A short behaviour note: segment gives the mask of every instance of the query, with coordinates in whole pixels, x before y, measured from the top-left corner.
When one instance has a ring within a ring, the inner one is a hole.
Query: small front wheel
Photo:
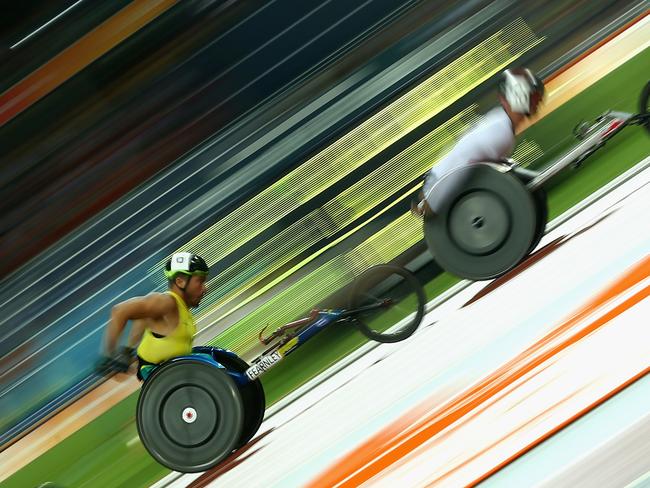
[[[369,338],[378,342],[391,343],[403,340],[412,335],[420,324],[424,315],[424,309],[426,301],[424,291],[418,280],[413,273],[399,266],[385,264],[372,267],[363,273],[353,282],[349,302],[350,311],[361,310],[353,313],[354,320],[362,333]]]

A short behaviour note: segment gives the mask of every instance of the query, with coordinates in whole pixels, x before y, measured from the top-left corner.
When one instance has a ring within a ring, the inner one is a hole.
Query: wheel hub
[[[197,413],[195,409],[191,407],[187,407],[183,410],[182,414],[182,418],[186,423],[190,424],[195,422],[197,418]]]
[[[162,426],[169,439],[180,446],[188,447],[200,445],[207,441],[214,431],[219,421],[216,405],[208,392],[197,385],[184,385],[170,392],[162,407],[161,416]],[[201,405],[200,414],[195,407]]]
[[[491,253],[500,248],[508,237],[510,228],[510,217],[507,209],[497,194],[484,190],[478,190],[463,196],[450,211],[449,224],[449,230],[450,236],[459,248],[468,253],[475,255],[483,255]]]

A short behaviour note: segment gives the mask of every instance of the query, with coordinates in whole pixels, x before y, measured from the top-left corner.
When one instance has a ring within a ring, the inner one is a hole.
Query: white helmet
[[[508,69],[503,72],[503,76],[499,86],[499,92],[509,105],[512,111],[527,115],[531,114],[532,103],[535,99],[539,100],[543,97],[544,91],[544,85],[542,80],[529,69]]]

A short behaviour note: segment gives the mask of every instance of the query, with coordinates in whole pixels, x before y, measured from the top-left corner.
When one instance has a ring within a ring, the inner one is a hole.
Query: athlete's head
[[[542,80],[530,70],[525,68],[516,68],[504,70],[499,86],[499,95],[502,103],[507,105],[512,112],[528,116],[534,115],[537,111],[540,103],[544,95],[544,85]]]
[[[206,292],[206,288],[205,284],[209,270],[208,266],[204,259],[195,254],[187,252],[174,253],[167,262],[165,268],[165,275],[169,281],[170,289],[177,288],[183,295],[186,302],[189,307],[197,307]]]

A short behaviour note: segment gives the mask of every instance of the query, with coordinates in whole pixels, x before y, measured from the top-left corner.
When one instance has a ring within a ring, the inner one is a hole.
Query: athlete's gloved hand
[[[126,372],[133,361],[135,357],[135,349],[128,347],[123,347],[110,356],[105,356],[100,360],[96,366],[96,370],[103,373],[110,372]]]
[[[419,202],[415,201],[417,200],[411,200],[410,210],[412,215],[417,216],[415,217],[422,218],[424,215],[424,207],[421,200],[421,202]]]
[[[411,207],[410,209],[412,214],[419,218],[424,218],[425,216],[431,218],[438,216],[429,206],[424,198],[418,202],[414,200],[411,201]]]

